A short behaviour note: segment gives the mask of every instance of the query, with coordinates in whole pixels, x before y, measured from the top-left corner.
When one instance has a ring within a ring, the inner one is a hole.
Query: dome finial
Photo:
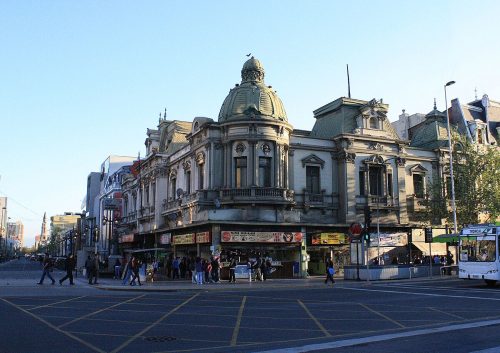
[[[436,98],[434,98],[434,110],[438,109],[437,108],[436,103]]]
[[[259,60],[255,59],[253,56],[245,62],[241,71],[242,82],[262,82],[263,84],[265,72],[263,67]]]

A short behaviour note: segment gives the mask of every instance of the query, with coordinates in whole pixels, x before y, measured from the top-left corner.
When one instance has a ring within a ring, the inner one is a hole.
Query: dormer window
[[[369,128],[372,129],[377,129],[379,128],[378,123],[378,118],[376,117],[370,117],[369,120]]]

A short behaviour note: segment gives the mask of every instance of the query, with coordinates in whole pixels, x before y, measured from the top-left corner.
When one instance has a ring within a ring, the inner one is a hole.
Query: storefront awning
[[[459,241],[459,239],[458,234],[441,234],[443,235],[439,235],[433,238],[433,243],[455,243]]]
[[[442,255],[446,254],[446,244],[444,243],[431,243],[431,250],[432,254],[437,254]],[[417,242],[413,242],[412,245],[413,245],[425,255],[429,255],[429,243]]]

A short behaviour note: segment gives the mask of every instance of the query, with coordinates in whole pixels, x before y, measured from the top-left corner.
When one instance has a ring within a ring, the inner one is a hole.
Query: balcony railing
[[[123,217],[122,216],[121,223],[124,224],[128,224],[136,222],[137,218],[137,212],[136,211],[129,213],[127,216]]]
[[[380,196],[372,195],[368,196],[362,195],[358,195],[360,196],[356,196],[356,201],[357,205],[375,207],[391,207],[395,206],[395,201],[393,197],[391,196]]]

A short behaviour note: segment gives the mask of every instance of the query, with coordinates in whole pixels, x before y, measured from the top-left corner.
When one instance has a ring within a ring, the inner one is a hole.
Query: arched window
[[[380,128],[378,126],[378,119],[375,117],[371,117],[369,120],[369,125],[370,129],[376,129]]]

